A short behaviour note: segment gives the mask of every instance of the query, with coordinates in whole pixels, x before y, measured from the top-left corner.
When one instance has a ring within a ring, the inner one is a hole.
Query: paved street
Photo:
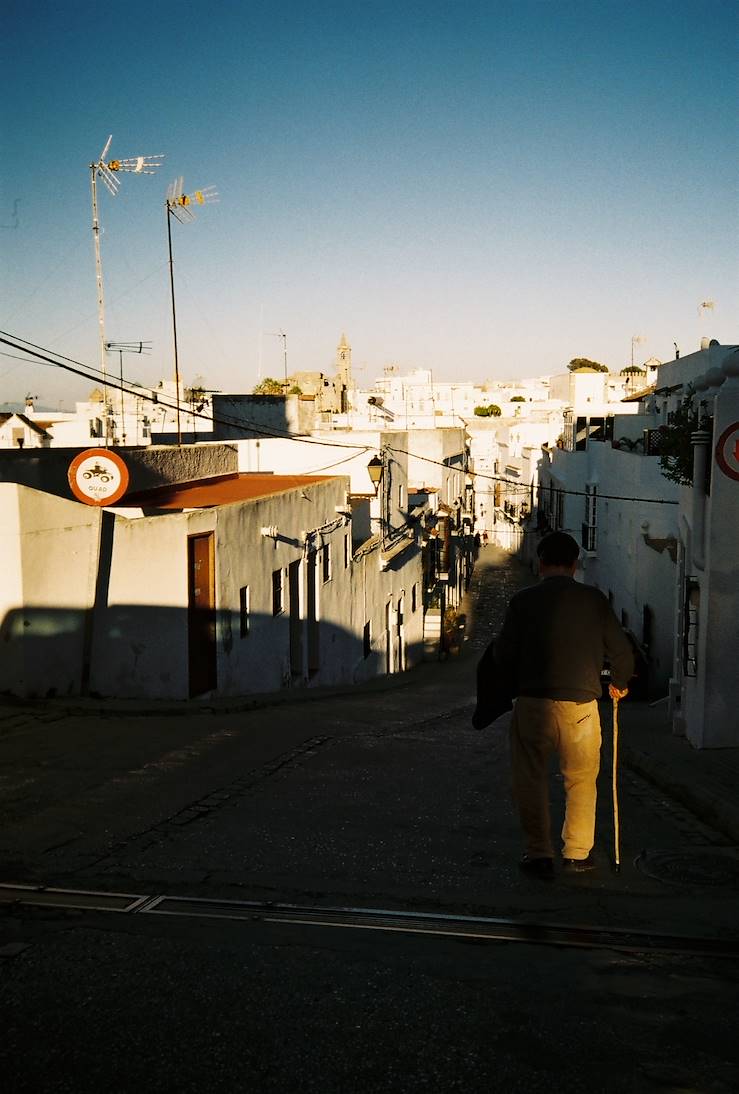
[[[468,640],[461,656],[425,665],[388,685],[244,710],[134,712],[112,705],[105,715],[56,707],[6,709],[0,733],[0,881],[109,893],[232,901],[234,920],[218,918],[229,905],[165,905],[128,912],[6,904],[0,917],[0,1000],[4,1033],[0,1064],[12,1091],[174,1090],[189,1091],[730,1091],[739,1075],[734,1029],[737,999],[736,914],[739,867],[733,842],[632,770],[621,770],[622,870],[613,872],[609,755],[604,751],[595,874],[540,883],[518,873],[519,836],[508,793],[506,718],[480,734],[470,728],[475,661],[494,631],[507,598],[529,575],[492,546],[484,551],[466,602]],[[338,908],[419,913],[425,933],[378,919],[317,926],[284,905],[323,911]],[[705,939],[735,956],[713,956],[686,942],[632,945],[600,930]],[[566,944],[541,932],[549,926],[593,927],[592,937]],[[492,920],[520,928],[513,942],[491,939]],[[622,735],[637,721],[638,708],[623,704]],[[461,917],[471,917],[479,937],[463,934]],[[559,803],[562,789],[553,773],[552,796]],[[439,914],[457,926],[439,928]]]

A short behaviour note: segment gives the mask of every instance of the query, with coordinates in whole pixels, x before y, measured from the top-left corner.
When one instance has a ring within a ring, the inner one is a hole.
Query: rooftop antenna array
[[[166,211],[173,329],[174,371],[176,398],[177,443],[181,446],[180,391],[180,380],[177,335],[171,223],[172,216],[180,223],[188,223],[195,219],[195,211],[197,207],[218,202],[219,198],[215,187],[211,186],[196,190],[189,194],[184,193],[184,177],[179,177],[168,187],[165,205]]]
[[[635,345],[644,344],[647,340],[646,336],[637,334],[631,337],[631,367],[634,368],[634,351]]]
[[[123,353],[136,354],[150,354],[152,346],[151,341],[139,341],[137,342],[105,342],[106,352],[118,352],[119,356],[120,376],[120,402],[121,424],[121,444],[126,445],[124,389]]]
[[[107,406],[106,343],[105,332],[105,313],[100,241],[100,233],[97,194],[97,179],[101,179],[111,195],[115,197],[122,183],[118,176],[122,173],[153,175],[161,165],[164,155],[160,154],[149,156],[138,156],[121,159],[107,159],[112,140],[110,135],[97,161],[90,164],[92,208],[92,226],[95,252],[100,352],[103,392],[103,407]],[[106,423],[104,443],[108,444],[108,429]]]

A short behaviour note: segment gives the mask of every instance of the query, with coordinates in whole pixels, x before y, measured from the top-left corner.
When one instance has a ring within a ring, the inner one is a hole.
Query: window
[[[582,537],[581,535],[582,547],[589,552],[595,552],[597,547],[597,487],[592,484],[586,484],[585,509],[585,519],[582,525]]]
[[[417,609],[417,583],[414,583],[411,589],[411,612],[414,613]]]
[[[282,613],[284,609],[283,592],[283,574],[282,569],[278,569],[272,572],[272,615],[276,616]]]
[[[324,584],[331,580],[331,559],[330,544],[326,543],[321,550],[322,558],[322,580]]]
[[[405,504],[405,496],[404,487],[402,484],[398,486],[398,504],[399,508],[403,508]]]
[[[700,607],[700,586],[696,579],[688,577],[685,582],[685,587],[683,613],[683,633],[682,638],[683,672],[686,677],[696,678],[698,674],[698,634]]]
[[[371,652],[371,630],[370,621],[364,624],[363,637],[363,655],[365,659],[369,657]]]
[[[240,595],[240,634],[241,638],[248,636],[250,629],[250,591],[248,585],[240,588],[239,597]]]
[[[350,538],[348,532],[344,537],[344,569],[348,568],[351,556],[350,545]]]

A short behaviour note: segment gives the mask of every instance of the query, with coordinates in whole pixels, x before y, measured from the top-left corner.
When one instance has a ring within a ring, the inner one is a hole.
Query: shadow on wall
[[[219,610],[214,612],[128,604],[86,609],[35,606],[10,610],[0,624],[0,693],[31,699],[84,696],[127,698],[172,699],[218,695],[232,697],[297,688],[357,683],[418,664],[422,658],[422,641],[408,644],[394,627],[388,649],[387,631],[359,636],[328,622],[291,618],[288,610],[274,616]]]

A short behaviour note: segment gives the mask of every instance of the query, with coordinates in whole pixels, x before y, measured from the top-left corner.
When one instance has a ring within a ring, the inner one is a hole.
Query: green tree
[[[590,359],[577,357],[571,360],[568,366],[569,371],[577,371],[582,369],[586,369],[598,372],[606,373],[610,370],[606,366]]]
[[[481,405],[474,408],[474,414],[481,417],[500,416],[502,412],[500,407],[494,404],[490,404],[486,406]]]
[[[672,420],[668,425],[661,427],[659,441],[659,463],[661,472],[668,480],[683,485],[693,485],[693,447],[691,443],[691,434],[700,429],[710,428],[711,420],[692,406],[694,391],[690,388],[673,415]]]
[[[279,395],[283,394],[283,384],[273,378],[267,377],[259,383],[253,388],[253,394],[272,395]]]
[[[294,385],[289,389],[288,394],[299,395],[303,395],[302,389],[298,385]]]
[[[511,398],[511,403],[522,403],[526,402],[526,401],[525,397],[518,395]]]

